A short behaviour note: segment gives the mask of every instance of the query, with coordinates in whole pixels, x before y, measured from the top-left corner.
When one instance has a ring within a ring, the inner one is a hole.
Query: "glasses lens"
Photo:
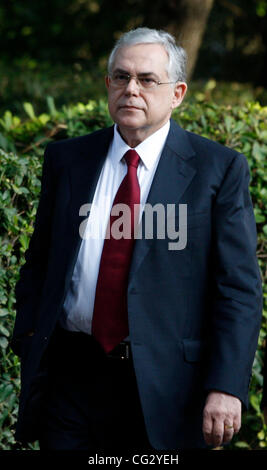
[[[154,88],[157,86],[157,82],[152,78],[146,77],[144,78],[139,78],[139,81],[141,88],[145,89]]]
[[[150,77],[143,77],[141,76],[137,77],[131,76],[127,74],[116,72],[111,75],[111,79],[114,86],[119,87],[123,87],[127,86],[132,77],[133,78],[134,78],[138,86],[142,89],[149,89],[154,88],[158,85],[155,79]]]
[[[129,76],[126,74],[119,73],[116,73],[112,74],[111,78],[114,85],[120,87],[126,86],[129,80]]]

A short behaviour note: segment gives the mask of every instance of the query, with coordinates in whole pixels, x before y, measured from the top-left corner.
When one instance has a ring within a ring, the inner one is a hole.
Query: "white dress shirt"
[[[114,137],[110,145],[96,188],[84,235],[81,244],[69,289],[64,304],[60,322],[61,326],[67,330],[78,331],[91,334],[91,328],[95,294],[100,262],[106,231],[114,198],[123,179],[127,172],[127,165],[123,156],[130,148],[120,135],[116,124],[114,130]],[[169,120],[165,125],[134,148],[140,157],[137,175],[140,187],[140,219],[142,215],[142,209],[146,201],[151,185],[170,127]]]

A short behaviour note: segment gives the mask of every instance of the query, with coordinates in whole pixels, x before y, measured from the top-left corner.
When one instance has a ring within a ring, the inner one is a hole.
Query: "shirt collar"
[[[164,147],[169,130],[170,126],[170,120],[167,123],[134,148],[139,155],[143,163],[148,170],[152,168],[156,163]],[[109,157],[114,168],[114,170],[116,166],[120,161],[125,153],[131,148],[122,138],[118,130],[117,124],[115,124],[114,129],[114,137],[111,146]]]

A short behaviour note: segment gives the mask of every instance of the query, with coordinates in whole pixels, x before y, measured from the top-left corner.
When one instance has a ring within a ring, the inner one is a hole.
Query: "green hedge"
[[[19,115],[23,114],[23,102],[28,101],[34,103],[35,109],[39,114],[46,111],[46,103],[45,96],[52,95],[59,107],[65,104],[75,104],[79,100],[85,102],[92,97],[97,100],[104,96],[106,90],[104,78],[106,74],[106,63],[86,65],[78,63],[68,66],[40,62],[34,63],[22,61],[18,64],[3,64],[0,56],[0,116],[7,108]],[[196,98],[198,102],[209,101],[215,101],[220,104],[243,104],[249,101],[258,101],[263,105],[267,105],[267,90],[261,86],[254,87],[251,83],[225,82],[212,79],[206,80],[191,80],[187,95],[187,101]]]
[[[1,243],[0,286],[0,344],[1,364],[0,399],[0,449],[15,449],[14,430],[18,407],[19,379],[19,361],[9,348],[9,341],[15,316],[14,303],[14,289],[18,276],[18,270],[23,261],[33,229],[33,224],[39,197],[43,151],[49,141],[82,135],[111,124],[106,101],[102,100],[97,102],[91,101],[86,104],[79,103],[74,106],[64,107],[58,111],[52,98],[47,98],[47,113],[36,116],[33,107],[30,103],[23,103],[28,119],[23,121],[6,110],[0,121],[0,239]],[[184,128],[210,138],[244,153],[247,157],[251,173],[250,189],[254,205],[258,232],[258,257],[264,284],[266,280],[265,268],[267,223],[266,214],[267,191],[266,187],[267,125],[267,107],[262,107],[257,103],[250,103],[240,106],[218,106],[213,103],[190,100],[174,112],[173,116]],[[250,407],[243,417],[242,431],[235,438],[229,449],[247,448],[254,449],[267,447],[267,427],[263,423],[263,417],[260,410],[260,403],[262,391],[262,369],[267,328],[267,313],[265,309],[263,318],[258,347],[254,363],[250,392]],[[33,444],[29,448],[37,449],[39,445]]]

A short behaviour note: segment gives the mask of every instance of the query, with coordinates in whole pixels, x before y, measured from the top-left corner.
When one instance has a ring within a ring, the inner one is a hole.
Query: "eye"
[[[112,78],[113,78],[114,81],[121,82],[127,82],[128,80],[128,75],[126,74],[121,73],[117,72],[119,73],[115,73]]]
[[[156,85],[156,80],[150,77],[144,77],[139,79],[143,86],[149,88],[147,87],[152,87]]]

